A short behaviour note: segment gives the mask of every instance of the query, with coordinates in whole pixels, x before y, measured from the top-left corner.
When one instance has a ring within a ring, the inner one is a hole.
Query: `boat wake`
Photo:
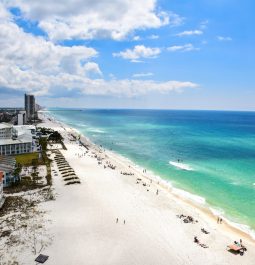
[[[194,169],[190,166],[186,164],[178,162],[170,161],[169,160],[169,164],[173,166],[182,170],[193,171]]]

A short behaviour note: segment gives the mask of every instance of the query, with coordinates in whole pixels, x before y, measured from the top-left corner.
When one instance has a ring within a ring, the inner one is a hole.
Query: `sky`
[[[46,0],[42,1],[28,0],[0,0],[0,107],[14,107],[23,106],[23,93],[35,94],[38,104],[47,107],[106,108],[131,108],[231,110],[255,110],[255,15],[254,17],[255,1],[221,0],[81,0]]]

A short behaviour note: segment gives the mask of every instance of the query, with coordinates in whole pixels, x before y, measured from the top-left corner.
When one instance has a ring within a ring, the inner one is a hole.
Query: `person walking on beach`
[[[124,219],[124,223],[125,225],[125,221]]]
[[[156,194],[157,196],[159,192],[157,188],[157,190]]]
[[[118,223],[118,218],[116,218],[116,223]]]

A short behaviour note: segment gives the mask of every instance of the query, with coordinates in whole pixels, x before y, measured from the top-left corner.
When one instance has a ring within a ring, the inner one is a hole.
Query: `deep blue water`
[[[238,223],[244,223],[255,229],[255,112],[192,111],[153,110],[50,110],[51,115],[83,133],[94,142],[125,156],[141,166],[151,170],[162,178],[167,180],[177,187],[205,198],[207,203],[213,208],[222,209],[227,217]],[[170,164],[170,160],[176,163],[178,159],[192,170],[183,170]]]

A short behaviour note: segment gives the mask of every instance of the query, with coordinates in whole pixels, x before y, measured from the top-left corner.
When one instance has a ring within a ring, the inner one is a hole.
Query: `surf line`
[[[175,167],[180,168],[178,169],[189,171],[193,171],[194,169],[188,165],[180,162],[169,161],[169,165],[170,164]]]

